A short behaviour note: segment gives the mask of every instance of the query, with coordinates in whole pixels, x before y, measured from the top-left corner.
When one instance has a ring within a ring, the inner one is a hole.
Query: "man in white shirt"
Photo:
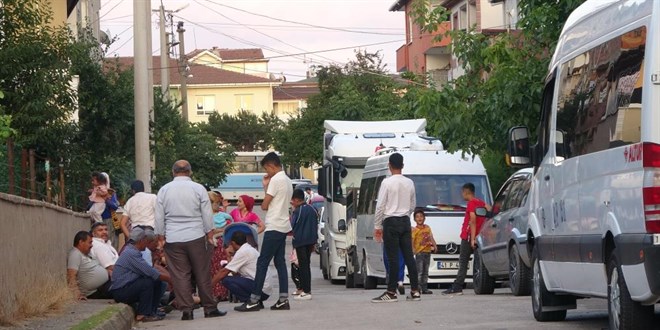
[[[235,307],[236,311],[245,312],[262,310],[263,304],[259,303],[263,293],[262,291],[270,262],[273,260],[278,273],[279,293],[279,298],[270,310],[289,310],[288,291],[288,280],[287,263],[285,259],[285,250],[287,234],[292,230],[289,214],[289,205],[293,193],[292,182],[283,170],[280,158],[276,153],[270,152],[262,159],[261,164],[267,174],[262,181],[266,194],[261,206],[262,210],[267,211],[265,223],[266,227],[257,264],[254,288],[250,299],[240,306]]]
[[[130,230],[131,229],[139,226],[155,228],[155,212],[157,197],[155,194],[147,193],[144,192],[144,183],[140,180],[136,180],[131,183],[131,188],[133,195],[125,204],[123,207],[124,212],[121,221],[121,230],[126,238],[130,237]],[[130,219],[130,228],[129,230],[129,221]]]
[[[247,238],[244,232],[237,231],[232,235],[230,244],[236,252],[230,262],[214,276],[212,283],[214,285],[221,281],[223,286],[226,288],[243,303],[248,301],[254,288],[259,252],[247,242]],[[259,302],[263,307],[263,301],[267,300],[273,291],[269,279],[271,275],[268,274],[264,283],[261,296]],[[232,273],[235,276],[227,276]]]
[[[374,223],[374,237],[377,242],[384,242],[384,248],[387,255],[387,261],[389,266],[387,291],[380,296],[372,299],[372,303],[394,302],[398,300],[396,293],[399,267],[399,249],[402,252],[407,269],[408,268],[411,287],[411,294],[406,300],[421,301],[421,294],[419,290],[418,273],[412,249],[412,243],[410,215],[414,212],[416,205],[416,199],[414,183],[402,175],[403,163],[403,155],[394,152],[389,158],[388,166],[392,175],[383,181],[379,190]]]
[[[93,224],[91,229],[93,238],[93,244],[90,252],[90,256],[98,261],[101,266],[107,270],[111,277],[113,268],[119,257],[119,255],[109,240],[108,228],[106,224],[102,222],[97,222]]]

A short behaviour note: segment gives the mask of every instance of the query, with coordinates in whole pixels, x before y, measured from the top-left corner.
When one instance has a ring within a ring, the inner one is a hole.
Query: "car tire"
[[[616,249],[611,253],[608,265],[608,309],[609,329],[615,330],[624,329],[650,329],[654,318],[654,305],[646,306],[642,305],[638,302],[632,300],[616,254]]]
[[[348,288],[355,288],[355,273],[353,269],[350,273],[349,271],[349,267],[352,268],[352,266],[347,256],[345,259],[346,266],[347,264],[345,279],[345,287]]]
[[[366,268],[366,257],[365,255],[361,264],[361,274],[363,281],[363,288],[366,290],[372,290],[377,288],[377,282],[378,284],[377,278],[368,275]]]
[[[520,257],[518,245],[514,243],[509,251],[509,286],[514,296],[525,296],[530,294],[531,290],[531,269],[525,265]]]
[[[545,285],[542,272],[539,266],[540,266],[537,247],[534,250],[532,261],[532,289],[531,291],[533,314],[536,320],[540,322],[562,321],[566,318],[567,310],[543,311],[542,307],[546,301],[553,299],[554,293],[548,291]]]
[[[479,249],[475,249],[473,260],[473,287],[475,294],[479,295],[492,294],[495,288],[495,279],[491,277],[486,267],[481,259]]]

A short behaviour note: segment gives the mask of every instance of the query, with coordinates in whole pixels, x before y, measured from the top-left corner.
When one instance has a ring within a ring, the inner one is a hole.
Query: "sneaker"
[[[403,286],[402,284],[398,286],[398,293],[401,295],[405,295],[406,291],[405,293],[405,289],[404,284]]]
[[[290,310],[290,307],[289,300],[287,299],[283,301],[279,301],[279,299],[275,304],[270,307],[271,310]]]
[[[411,292],[410,296],[406,297],[406,300],[411,301],[420,301],[421,299],[421,293],[418,291],[411,291]]]
[[[295,300],[312,300],[312,296],[311,293],[305,293],[303,292],[302,294],[298,295],[293,298]]]
[[[255,303],[253,303],[249,301],[247,301],[241,305],[234,308],[235,311],[242,312],[252,312],[261,310],[262,308],[259,302]]]
[[[304,293],[304,291],[302,290],[295,290],[297,291],[293,291],[292,294],[294,296],[298,296]]]
[[[381,295],[378,297],[372,299],[371,302],[374,303],[388,303],[397,302],[398,300],[397,295],[386,291]]]
[[[421,293],[424,295],[429,295],[434,293],[432,291],[427,289],[427,290],[422,291]]]
[[[462,295],[463,293],[463,292],[462,288],[458,288],[453,286],[443,292],[441,293],[444,295]]]

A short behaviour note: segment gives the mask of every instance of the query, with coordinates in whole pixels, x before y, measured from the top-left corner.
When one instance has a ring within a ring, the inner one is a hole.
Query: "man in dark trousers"
[[[291,218],[293,230],[293,238],[292,243],[297,255],[299,269],[300,285],[303,292],[295,296],[294,300],[312,300],[311,289],[311,254],[318,239],[318,216],[314,208],[305,202],[305,192],[297,188],[293,193],[291,203],[294,208]]]
[[[374,237],[377,242],[384,242],[384,248],[386,252],[389,266],[387,291],[372,300],[373,303],[385,303],[399,301],[396,295],[399,266],[398,254],[401,249],[408,270],[411,284],[411,293],[407,300],[417,301],[421,300],[421,294],[419,289],[418,274],[412,248],[411,225],[410,216],[416,208],[416,199],[414,183],[408,178],[402,175],[403,163],[403,155],[394,152],[389,158],[388,166],[392,175],[383,181],[379,190],[374,223]]]

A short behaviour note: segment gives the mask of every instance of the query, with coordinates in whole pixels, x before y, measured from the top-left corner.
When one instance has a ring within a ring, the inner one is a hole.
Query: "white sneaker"
[[[312,295],[309,293],[304,293],[304,292],[299,295],[296,296],[292,299],[297,300],[312,300]]]
[[[305,293],[301,290],[295,290],[297,291],[293,291],[292,294],[294,296],[298,296],[302,294],[303,293]]]

